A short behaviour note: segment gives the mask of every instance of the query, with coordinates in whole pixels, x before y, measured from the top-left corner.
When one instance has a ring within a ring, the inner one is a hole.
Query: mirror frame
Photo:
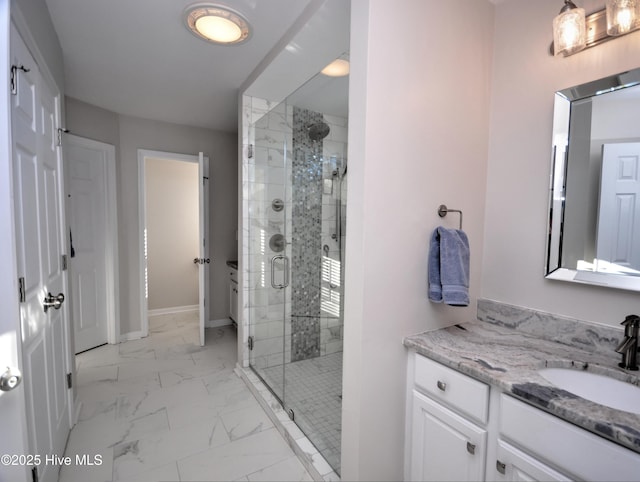
[[[631,70],[555,92],[554,107],[551,167],[549,189],[548,216],[544,278],[640,292],[640,277],[580,270],[562,267],[563,230],[565,219],[565,195],[570,145],[569,133],[570,117],[573,102],[582,100],[640,84],[640,68]]]

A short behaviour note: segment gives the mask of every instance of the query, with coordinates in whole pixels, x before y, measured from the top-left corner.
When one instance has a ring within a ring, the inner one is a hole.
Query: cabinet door
[[[486,450],[486,431],[436,402],[414,390],[412,399],[413,407],[411,426],[411,452],[410,471],[411,481],[477,481],[483,479]]]
[[[558,472],[536,459],[499,439],[496,455],[497,459],[492,466],[489,460],[487,479],[498,481],[514,481],[518,482],[545,481],[570,481],[571,479]]]

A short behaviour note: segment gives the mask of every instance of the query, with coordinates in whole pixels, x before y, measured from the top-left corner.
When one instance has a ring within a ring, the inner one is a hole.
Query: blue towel
[[[437,227],[432,234],[429,250],[428,271],[428,279],[429,283],[428,296],[429,300],[438,303],[442,302],[454,306],[467,306],[469,302],[468,288],[469,284],[469,265],[470,251],[467,235],[461,230],[449,229],[442,227]]]

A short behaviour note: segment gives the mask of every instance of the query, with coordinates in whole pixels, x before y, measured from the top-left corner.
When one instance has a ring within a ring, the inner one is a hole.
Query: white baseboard
[[[120,341],[123,342],[140,339],[144,337],[144,335],[142,331],[134,331],[136,332],[132,332],[121,334]]]
[[[197,311],[199,310],[199,305],[187,305],[185,306],[181,306],[164,308],[158,309],[148,310],[148,316],[161,315],[186,312]]]
[[[224,318],[222,319],[210,320],[205,322],[205,328],[214,328],[231,325],[233,324],[232,320],[229,318]]]

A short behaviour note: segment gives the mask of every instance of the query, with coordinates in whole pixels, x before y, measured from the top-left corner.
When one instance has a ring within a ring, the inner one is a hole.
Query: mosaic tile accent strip
[[[309,126],[323,121],[323,115],[309,110],[294,107],[293,112],[292,217],[291,293],[292,297],[291,322],[291,361],[297,361],[320,356],[320,306],[322,259],[321,241],[322,237],[322,141],[311,141],[308,134]]]

